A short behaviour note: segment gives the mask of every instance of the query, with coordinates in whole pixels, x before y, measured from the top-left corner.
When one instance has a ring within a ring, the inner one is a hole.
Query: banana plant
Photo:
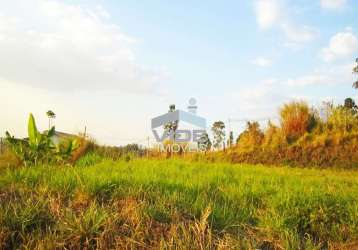
[[[40,163],[45,164],[53,163],[58,162],[62,163],[70,160],[72,154],[79,146],[77,140],[69,140],[67,143],[63,142],[56,146],[53,142],[52,138],[55,134],[55,127],[53,127],[44,133],[40,133],[37,128],[34,116],[30,113],[28,123],[28,139],[17,139],[10,135],[10,133],[6,131],[6,141],[10,146],[13,151],[24,164],[25,166],[30,165],[36,165]]]
[[[41,134],[37,129],[35,120],[32,114],[30,114],[28,124],[28,131],[29,143],[30,147],[34,149],[35,150],[39,150],[48,148],[52,148],[53,146],[51,138],[55,135],[55,127],[53,127],[45,133]]]
[[[68,162],[71,160],[73,152],[77,150],[79,147],[80,146],[77,139],[69,139],[66,141],[64,141],[56,146],[56,153],[58,161],[67,162]]]
[[[28,124],[28,139],[30,150],[30,152],[32,156],[33,161],[35,165],[40,161],[48,163],[51,161],[51,152],[54,148],[54,146],[51,139],[54,135],[55,133],[55,127],[53,127],[49,130],[48,131],[43,133],[43,134],[38,131],[34,117],[32,114],[30,114]]]

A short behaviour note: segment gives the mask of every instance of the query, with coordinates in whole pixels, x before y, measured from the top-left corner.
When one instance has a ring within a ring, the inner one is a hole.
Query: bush
[[[315,116],[308,106],[305,102],[293,102],[286,104],[282,107],[280,111],[281,127],[286,138],[288,142],[292,142],[296,140],[305,134],[305,133],[310,131],[314,126],[316,122]]]
[[[338,106],[338,107],[333,108],[331,113],[329,117],[328,118],[328,122],[327,122],[329,130],[333,131],[342,132],[349,132],[353,130],[358,132],[358,118],[356,112],[352,109],[347,108],[342,106]]]
[[[237,145],[239,150],[244,151],[252,151],[256,148],[260,146],[261,146],[262,143],[264,138],[264,135],[260,129],[259,123],[257,122],[247,122],[247,127],[245,131],[241,133],[237,141]]]
[[[265,149],[272,150],[276,150],[283,147],[287,146],[287,142],[281,129],[273,124],[269,121],[268,126],[268,127],[265,132],[263,143],[263,148]]]

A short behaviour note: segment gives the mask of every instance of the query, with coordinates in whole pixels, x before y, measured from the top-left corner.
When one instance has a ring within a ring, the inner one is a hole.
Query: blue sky
[[[351,69],[358,54],[358,2],[351,0],[307,0],[199,1],[80,1],[17,0],[4,2],[0,11],[0,106],[12,108],[0,111],[1,118],[0,131],[8,130],[22,137],[26,132],[26,118],[29,112],[34,112],[41,127],[46,128],[46,111],[51,108],[57,113],[56,126],[60,130],[76,133],[82,131],[85,125],[97,141],[108,144],[122,144],[144,138],[150,134],[150,118],[167,111],[167,106],[173,102],[180,108],[185,109],[189,97],[195,97],[198,101],[200,114],[208,119],[209,123],[220,119],[226,121],[230,118],[251,119],[276,116],[279,106],[284,102],[296,99],[305,100],[316,106],[324,100],[332,100],[337,103],[349,96],[357,98],[357,92],[351,86],[354,79]],[[234,129],[238,131],[244,124],[235,124]]]

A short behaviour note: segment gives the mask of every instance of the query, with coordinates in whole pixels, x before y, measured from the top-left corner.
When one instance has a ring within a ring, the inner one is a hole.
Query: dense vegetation
[[[353,99],[347,98],[344,105],[335,106],[328,102],[324,106],[317,109],[311,108],[304,102],[294,102],[286,104],[280,109],[280,123],[276,125],[269,122],[265,130],[260,129],[259,122],[247,122],[247,128],[239,136],[235,144],[228,142],[228,146],[227,150],[218,150],[214,153],[204,155],[196,155],[197,159],[213,161],[229,161],[235,163],[254,163],[301,166],[343,167],[358,168],[358,108]],[[215,145],[221,145],[217,141]]]
[[[244,165],[191,163],[173,160],[166,161],[150,160],[110,161],[106,160],[98,164],[86,167],[59,167],[37,166],[29,168],[3,169],[0,176],[0,248],[57,249],[61,248],[80,249],[141,248],[184,249],[257,249],[354,249],[358,233],[358,177],[355,172],[326,170],[278,168]]]

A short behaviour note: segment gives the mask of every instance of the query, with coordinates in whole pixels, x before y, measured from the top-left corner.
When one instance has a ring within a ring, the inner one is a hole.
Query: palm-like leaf
[[[28,131],[29,141],[31,146],[36,146],[38,144],[39,134],[37,129],[35,120],[33,114],[31,113],[29,117],[28,126]]]
[[[50,110],[46,112],[46,115],[50,118],[55,118],[56,116],[54,112]]]

